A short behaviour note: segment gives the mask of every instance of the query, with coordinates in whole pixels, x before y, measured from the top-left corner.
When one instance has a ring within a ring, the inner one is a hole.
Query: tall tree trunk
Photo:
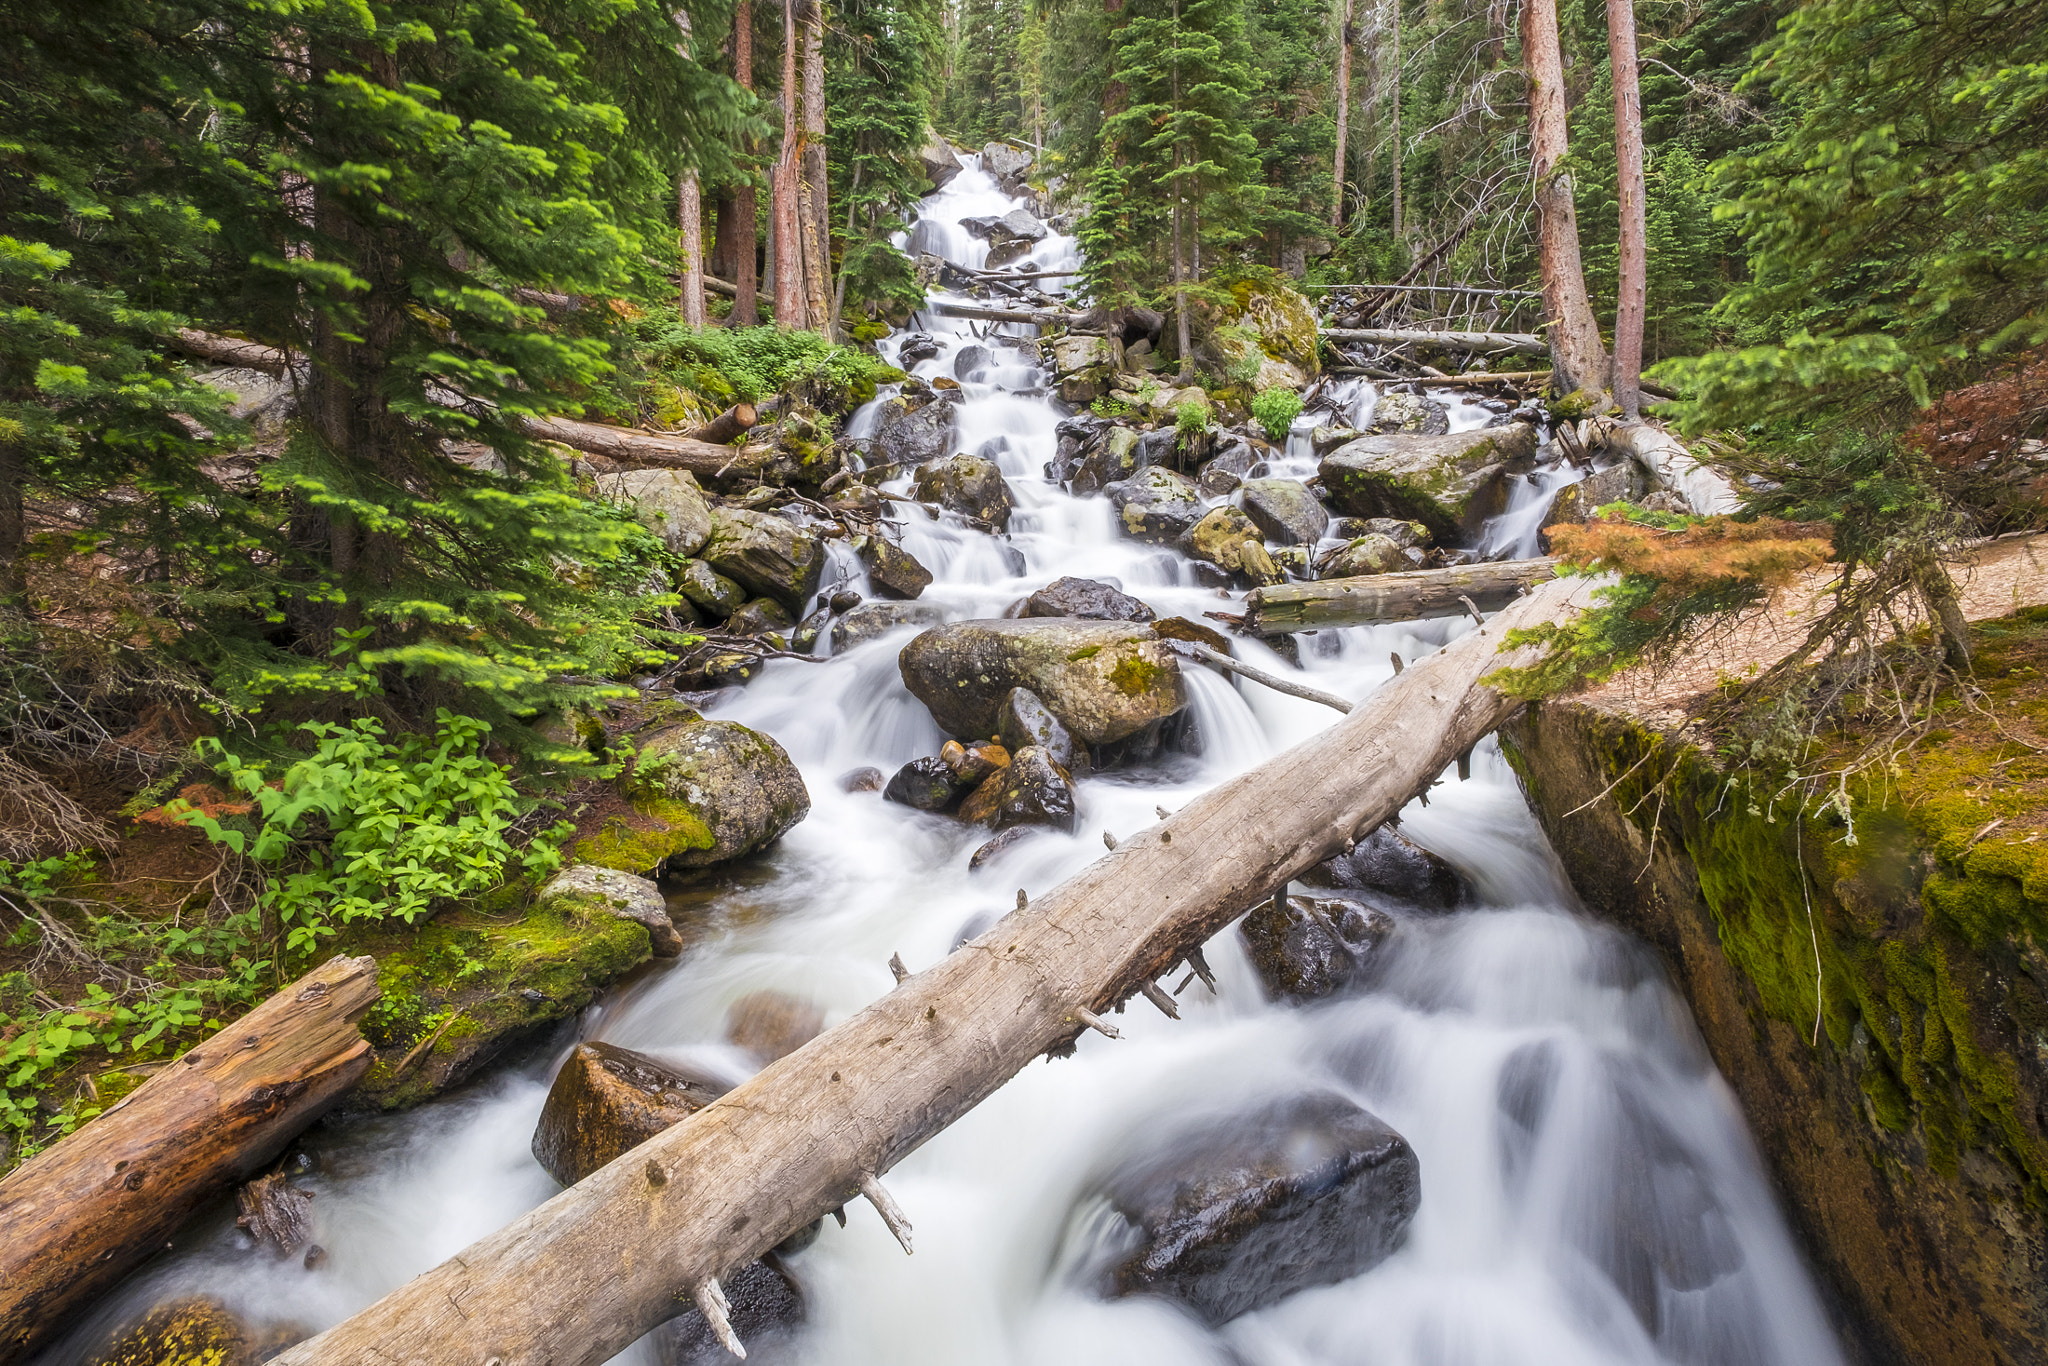
[[[1389,0],[1391,49],[1391,59],[1389,72],[1391,95],[1391,135],[1390,154],[1392,174],[1391,199],[1391,226],[1393,235],[1398,239],[1405,236],[1403,193],[1404,150],[1402,144],[1402,14],[1400,0]]]
[[[1619,209],[1619,266],[1614,365],[1614,395],[1628,421],[1640,418],[1643,335],[1646,312],[1646,192],[1635,17],[1632,0],[1607,0],[1608,37],[1614,99]]]
[[[702,329],[708,322],[704,283],[701,195],[698,174],[692,169],[683,173],[679,181],[678,202],[682,262],[681,307],[686,326]]]
[[[808,204],[803,215],[807,309],[812,327],[830,330],[832,315],[830,299],[831,278],[823,39],[824,29],[823,0],[807,0],[801,14],[803,43],[802,62],[803,187]]]
[[[27,480],[26,452],[19,443],[0,438],[0,633],[4,633],[21,624],[19,618],[25,615],[26,586],[22,570],[22,561],[26,542],[25,487]]]
[[[734,304],[728,319],[728,326],[743,327],[758,325],[757,278],[757,195],[751,176],[734,194],[732,250],[733,254],[732,279],[736,288]],[[751,0],[737,0],[733,21],[733,77],[742,88],[752,91],[754,84]]]
[[[771,245],[773,258],[775,319],[778,325],[794,328],[808,327],[799,202],[802,143],[799,113],[801,95],[797,67],[799,39],[794,0],[783,0],[784,33],[781,96],[783,115],[782,143],[771,188]]]
[[[1532,166],[1538,215],[1543,296],[1553,365],[1552,391],[1560,396],[1580,391],[1604,397],[1608,382],[1608,360],[1584,282],[1571,180],[1562,167],[1568,148],[1563,76],[1555,0],[1523,0],[1522,37],[1529,84]]]
[[[733,236],[735,225],[735,203],[733,194],[728,191],[719,194],[714,201],[712,241],[708,257],[708,273],[732,282],[737,274],[735,259],[736,254]]]
[[[1346,169],[1351,98],[1354,0],[1344,0],[1339,33],[1338,62],[1334,94],[1336,109],[1335,144],[1333,170],[1333,195],[1330,221],[1333,232],[1341,233],[1345,216]]]

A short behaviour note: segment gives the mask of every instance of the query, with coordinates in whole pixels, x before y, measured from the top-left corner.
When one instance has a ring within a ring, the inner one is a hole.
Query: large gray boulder
[[[1240,487],[1240,506],[1268,541],[1281,545],[1314,545],[1323,535],[1330,521],[1328,512],[1306,485],[1297,480],[1276,478],[1246,479]]]
[[[991,176],[1006,193],[1017,194],[1023,187],[1025,177],[1034,161],[1033,153],[1007,144],[991,142],[981,150],[981,168]],[[1022,210],[1013,210],[1012,214],[1019,214]]]
[[[711,510],[693,473],[679,470],[631,470],[600,477],[598,491],[614,503],[630,506],[637,520],[658,536],[669,550],[678,555],[693,556],[699,552],[713,531]]]
[[[1484,519],[1505,509],[1506,475],[1532,460],[1536,446],[1535,431],[1529,424],[1519,424],[1444,435],[1379,435],[1364,437],[1337,448],[1320,462],[1319,472],[1332,504],[1345,514],[1364,518],[1389,517],[1422,522],[1439,541],[1477,532]]]
[[[1462,875],[1444,858],[1413,843],[1391,828],[1382,826],[1348,852],[1336,855],[1304,872],[1300,880],[1308,886],[1366,891],[1386,895],[1422,909],[1447,912],[1467,903],[1473,894]]]
[[[882,405],[871,441],[874,452],[883,462],[907,466],[919,465],[944,457],[951,443],[958,408],[952,403],[915,394],[906,394],[890,399]]]
[[[1024,617],[1072,617],[1112,621],[1148,622],[1154,620],[1155,612],[1149,605],[1107,583],[1065,575],[1033,593],[1025,601],[1020,615]]]
[[[956,151],[946,139],[934,132],[919,153],[920,164],[933,190],[942,189],[961,173],[964,168]]]
[[[1151,1132],[1170,1135],[1169,1142],[1106,1177],[1099,1192],[1127,1230],[1110,1241],[1122,1251],[1103,1272],[1104,1289],[1115,1295],[1154,1294],[1176,1301],[1212,1327],[1307,1288],[1345,1280],[1374,1266],[1398,1247],[1420,1202],[1419,1163],[1405,1139],[1379,1119],[1334,1092],[1313,1090],[1203,1121],[1181,1114]]]
[[[721,507],[713,512],[711,533],[700,552],[703,561],[756,596],[772,597],[797,613],[817,588],[826,556],[819,538],[787,519],[768,513]]]
[[[946,509],[978,520],[998,531],[1004,530],[1015,505],[1013,496],[998,465],[978,455],[958,454],[920,466],[916,472],[915,490],[917,497]]]
[[[899,668],[907,688],[925,704],[943,731],[962,737],[984,738],[996,734],[1005,700],[1013,688],[1028,688],[1072,734],[1087,744],[1105,744],[1128,737],[1185,708],[1187,698],[1176,655],[1150,627],[1132,623],[1046,618],[956,622],[928,631],[911,641],[899,655]]]
[[[638,922],[648,929],[653,957],[676,957],[682,952],[683,940],[669,915],[658,885],[647,877],[590,864],[575,864],[559,872],[540,889],[535,902],[541,906],[566,898],[576,902],[579,909],[602,910],[609,914]]]
[[[702,867],[765,849],[806,817],[811,805],[801,774],[782,747],[771,737],[731,721],[694,718],[656,731],[641,741],[635,766],[626,783],[632,814],[611,817],[577,841],[572,854],[578,861],[638,874]]]
[[[1173,471],[1156,467],[1142,468],[1131,477],[1110,485],[1104,490],[1117,511],[1120,529],[1127,535],[1144,542],[1169,546],[1204,515],[1200,492],[1190,480]]]

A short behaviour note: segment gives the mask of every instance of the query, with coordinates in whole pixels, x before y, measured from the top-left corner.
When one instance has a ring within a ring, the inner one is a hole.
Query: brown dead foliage
[[[1772,589],[1790,584],[1799,574],[1830,561],[1835,551],[1830,528],[1824,523],[1793,523],[1764,517],[1741,523],[1726,517],[1715,517],[1673,530],[1615,518],[1549,528],[1554,548],[1567,561],[1657,578],[1681,593],[1744,583]]]

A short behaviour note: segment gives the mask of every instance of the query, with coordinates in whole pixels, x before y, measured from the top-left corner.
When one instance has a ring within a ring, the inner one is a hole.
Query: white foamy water
[[[1370,987],[1305,1009],[1267,1004],[1233,929],[1206,947],[1221,990],[1188,989],[1176,1024],[1140,1001],[1118,1020],[1122,1041],[1085,1035],[1074,1058],[1032,1066],[889,1174],[889,1186],[916,1226],[917,1256],[906,1258],[865,1203],[791,1261],[811,1305],[801,1336],[754,1358],[836,1366],[1071,1366],[1075,1360],[1223,1366],[1831,1366],[1840,1355],[1728,1090],[1710,1065],[1687,1013],[1640,944],[1585,920],[1492,742],[1402,820],[1405,833],[1456,864],[1480,903],[1456,914],[1401,913]],[[967,860],[988,832],[839,789],[848,769],[896,766],[936,750],[943,736],[896,674],[909,627],[823,663],[778,661],[712,711],[774,734],[804,771],[812,814],[760,861],[709,876],[691,902],[711,928],[706,943],[586,1013],[579,1034],[742,1077],[750,1064],[722,1040],[727,1008],[744,994],[770,988],[811,998],[834,1024],[890,989],[892,952],[917,971],[948,953],[966,928],[1054,885],[1101,856],[1101,832],[1128,833],[1335,722],[1328,708],[1202,671],[1188,681],[1203,752],[1081,780],[1079,833],[1035,832],[974,873]],[[1334,1088],[1398,1128],[1419,1155],[1423,1198],[1403,1247],[1364,1275],[1302,1292],[1212,1331],[1161,1300],[1101,1301],[1058,1273],[1062,1233],[1092,1178],[1153,1148],[1192,1107],[1260,1106],[1278,1090]],[[316,1131],[313,1218],[328,1260],[313,1272],[248,1251],[220,1211],[180,1237],[179,1249],[137,1275],[45,1362],[80,1363],[106,1327],[173,1293],[208,1292],[258,1323],[325,1328],[549,1197],[557,1188],[527,1152],[549,1075],[573,1041],[565,1032],[549,1055],[408,1114]],[[954,618],[993,616],[1060,574],[1111,579],[1165,615],[1238,610],[1174,554],[1120,538],[1105,501],[1074,499],[1043,479],[1058,417],[1018,328],[978,338],[964,322],[923,318],[944,349],[918,372],[950,375],[963,346],[991,347],[990,367],[967,376],[956,445],[1000,462],[1019,502],[1007,542],[897,503],[905,545],[938,576],[925,598]],[[1411,661],[1471,629],[1462,619],[1323,633],[1302,641],[1300,672],[1316,687],[1358,699],[1392,675],[1391,652]],[[1013,207],[977,168],[928,201],[919,240],[968,265],[984,251],[954,220]],[[1347,382],[1327,390],[1345,418],[1370,413],[1373,386]],[[1535,532],[1519,501],[1488,536],[1518,550]],[[1240,656],[1273,673],[1297,669],[1261,643],[1240,642]],[[1050,268],[1075,259],[1072,238],[1051,237],[1033,255]],[[654,1361],[646,1342],[619,1360]]]

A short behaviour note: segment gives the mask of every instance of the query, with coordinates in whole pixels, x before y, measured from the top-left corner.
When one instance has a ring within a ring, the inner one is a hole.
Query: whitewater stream
[[[1402,818],[1403,833],[1452,862],[1476,889],[1477,906],[1451,914],[1401,909],[1370,987],[1308,1007],[1267,1004],[1233,928],[1206,946],[1220,990],[1188,989],[1176,1024],[1139,1000],[1118,1019],[1122,1040],[1084,1034],[1074,1058],[1036,1063],[890,1173],[888,1185],[915,1225],[917,1255],[906,1258],[864,1201],[790,1262],[810,1305],[798,1336],[757,1344],[752,1359],[836,1366],[1073,1366],[1074,1362],[1356,1366],[1832,1366],[1840,1354],[1732,1097],[1646,948],[1583,917],[1496,746]],[[729,1005],[763,988],[810,998],[834,1024],[891,989],[890,954],[921,970],[1028,890],[1035,897],[1101,856],[1103,831],[1124,835],[1334,723],[1331,709],[1188,667],[1200,752],[1078,781],[1079,833],[1035,831],[971,874],[967,861],[989,832],[841,788],[841,775],[934,754],[945,738],[898,678],[895,655],[917,628],[908,626],[823,664],[779,661],[709,710],[774,735],[804,771],[813,810],[765,858],[703,878],[673,904],[710,927],[696,949],[607,998],[577,1022],[578,1034],[741,1078],[753,1065],[722,1039]],[[1062,1270],[1076,1201],[1108,1165],[1146,1153],[1193,1107],[1251,1106],[1312,1087],[1338,1090],[1404,1134],[1420,1160],[1421,1204],[1402,1247],[1374,1269],[1208,1329],[1161,1299],[1103,1300]],[[550,1077],[576,1039],[563,1035],[548,1054],[407,1114],[324,1128],[307,1136],[316,1238],[329,1255],[314,1271],[252,1251],[223,1211],[130,1281],[42,1362],[80,1364],[111,1325],[164,1298],[204,1292],[258,1324],[324,1329],[548,1198],[559,1189],[528,1152]],[[1072,497],[1044,477],[1061,414],[1021,327],[981,339],[964,323],[924,317],[943,350],[915,371],[951,377],[966,344],[994,347],[987,364],[964,374],[956,447],[999,462],[1019,503],[1007,538],[990,537],[898,502],[904,545],[936,576],[924,598],[953,618],[994,617],[1060,575],[1111,580],[1167,616],[1238,610],[1180,555],[1119,536],[1106,499]],[[1299,669],[1254,640],[1236,643],[1247,662],[1358,699],[1391,675],[1390,651],[1412,660],[1472,629],[1461,619],[1325,632],[1303,639]],[[957,220],[1018,207],[973,167],[924,203],[917,246],[978,268],[987,251]],[[1311,475],[1308,427],[1370,412],[1373,386],[1348,381],[1302,419],[1272,474]],[[1494,551],[1530,547],[1558,470],[1532,474],[1484,541]],[[1014,269],[1069,270],[1079,261],[1073,239],[1053,234]],[[1458,428],[1490,420],[1473,395],[1443,394]],[[865,589],[857,562],[837,555],[825,586]],[[653,1364],[646,1340],[617,1359]]]

